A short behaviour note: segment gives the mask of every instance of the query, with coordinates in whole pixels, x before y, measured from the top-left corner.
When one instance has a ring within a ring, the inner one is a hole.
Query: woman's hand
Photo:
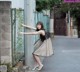
[[[23,27],[27,26],[23,24],[22,24]]]
[[[18,32],[18,34],[24,34],[24,32]]]

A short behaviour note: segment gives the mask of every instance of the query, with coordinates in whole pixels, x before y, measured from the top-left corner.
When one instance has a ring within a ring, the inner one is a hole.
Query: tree
[[[36,0],[36,10],[38,11],[42,11],[44,8],[44,10],[47,9],[52,9],[53,7],[54,6],[62,2],[62,0]]]
[[[36,0],[36,7],[37,5],[36,10],[39,11],[40,11],[48,9],[50,10],[50,13],[53,14],[52,11],[53,11],[53,7],[56,8],[54,7],[58,7],[61,12],[64,13],[68,13],[66,12],[70,11],[70,16],[76,19],[75,20],[78,30],[77,28],[78,32],[78,37],[80,37],[80,23],[79,25],[80,21],[80,3],[64,3],[63,0]],[[52,16],[53,15],[51,15],[51,16]]]
[[[36,10],[39,11],[45,10],[48,9],[50,10],[54,7],[60,7],[60,11],[65,12],[65,13],[69,11],[68,10],[71,12],[71,16],[78,18],[76,17],[80,17],[80,3],[64,3],[63,0],[36,0]]]

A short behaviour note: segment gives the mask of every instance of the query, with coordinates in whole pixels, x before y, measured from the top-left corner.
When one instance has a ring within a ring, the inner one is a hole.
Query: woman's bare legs
[[[38,64],[35,58],[34,54],[33,53],[33,57],[35,61],[35,65],[39,65]]]
[[[39,66],[35,58],[34,54],[33,53],[33,57],[35,61],[35,63],[34,68],[31,70],[35,70],[38,66],[39,68]]]
[[[37,70],[41,70],[43,66],[43,65],[39,57],[40,56],[38,56],[34,54],[33,55],[33,56],[35,60],[38,64],[39,65],[39,69]]]
[[[42,65],[40,58],[36,55],[34,55],[35,60],[36,60],[39,65]]]

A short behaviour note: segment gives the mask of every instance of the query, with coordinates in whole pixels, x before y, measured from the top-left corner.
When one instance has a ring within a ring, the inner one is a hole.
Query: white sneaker
[[[41,70],[43,68],[43,64],[40,66],[39,66],[38,70]]]
[[[40,65],[36,65],[32,70],[36,70],[36,68],[40,67],[38,66]]]

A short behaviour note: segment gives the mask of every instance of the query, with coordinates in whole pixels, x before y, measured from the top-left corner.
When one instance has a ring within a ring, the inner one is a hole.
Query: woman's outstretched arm
[[[22,34],[31,35],[36,35],[41,34],[45,35],[45,32],[41,30],[41,31],[29,32],[21,32],[18,34]]]
[[[36,30],[36,28],[29,26],[22,24],[23,27],[26,27],[31,29]]]
[[[42,34],[39,32],[20,32],[20,34],[32,35]]]

